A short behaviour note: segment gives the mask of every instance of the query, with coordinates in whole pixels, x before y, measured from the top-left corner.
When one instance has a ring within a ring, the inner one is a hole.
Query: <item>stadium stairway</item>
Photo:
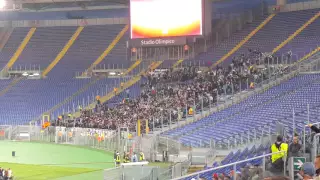
[[[299,63],[310,58],[312,56],[319,52],[320,52],[320,46],[318,47],[311,52],[306,55],[302,58],[295,63]]]
[[[46,74],[50,72],[53,67],[57,64],[66,53],[76,39],[79,35],[83,29],[83,27],[78,27],[78,28],[66,44],[56,57],[51,63],[42,73],[42,77],[45,77]],[[7,65],[6,67],[12,67],[13,63],[17,60],[25,47],[30,40],[34,33],[36,29],[37,28],[31,28],[23,41],[14,55],[10,60]],[[11,88],[22,80],[24,79],[24,77],[20,77],[12,80],[12,81],[6,88],[1,91],[0,92],[0,96],[2,96],[11,89]]]
[[[115,38],[102,54],[97,58],[87,70],[88,71],[90,72],[95,67],[102,62],[105,57],[110,53],[115,46],[117,44],[127,31],[129,27],[127,24],[118,34]]]
[[[281,43],[276,47],[272,50],[272,54],[274,54],[278,51],[288,43],[292,40],[298,35],[306,28],[312,23],[320,17],[320,11],[318,12],[305,23],[292,34],[284,41]]]
[[[142,75],[143,75],[149,70],[153,70],[155,69],[162,64],[162,61],[155,61],[150,64],[148,68],[144,69],[141,71],[135,76],[131,78],[131,79],[124,83],[124,84],[123,88],[119,87],[117,87],[118,90],[117,95],[119,94],[126,89],[130,87],[136,83],[140,81]],[[115,96],[116,94],[112,91],[113,92],[109,92],[106,96],[101,97],[101,103],[103,103],[109,100]],[[94,108],[95,104],[95,103],[91,104],[90,103],[89,109],[90,109]]]
[[[6,73],[6,70],[11,68],[16,61],[18,59],[22,52],[25,48],[28,43],[36,30],[36,28],[31,28],[27,34],[26,35],[22,42],[21,42],[19,46],[13,55],[10,59],[6,66],[4,67],[0,73],[0,74],[5,73]],[[5,88],[0,91],[0,96],[2,96],[7,92],[16,84],[21,80],[23,79],[23,77],[19,77],[12,80]],[[10,38],[9,37],[3,37],[8,39],[6,41]],[[8,34],[7,34],[3,36],[8,36]],[[11,35],[12,31],[11,30],[11,33],[9,32]]]
[[[22,41],[17,49],[6,65],[3,69],[2,71],[9,69],[10,69],[19,57],[22,52],[32,37],[36,30],[36,28],[30,28],[29,32],[28,32],[23,41]]]
[[[270,52],[282,42],[284,41],[299,28],[319,12],[319,9],[313,9],[309,10],[291,12],[279,13],[275,16],[261,29],[245,43],[237,50],[233,52],[239,55],[248,53],[248,49],[259,49],[264,51],[262,52]],[[227,58],[223,61],[219,61],[225,55],[241,41],[248,34],[256,28],[261,21],[258,20],[254,21],[241,31],[237,32],[230,36],[230,38],[224,40],[218,44],[209,49],[207,53],[200,54],[197,58],[199,61],[203,61],[204,63],[213,61],[213,63],[218,60],[219,62],[215,64],[221,63],[226,64],[231,63],[232,56]],[[305,55],[306,51],[310,52],[310,49],[314,48],[318,42],[315,40],[309,40],[312,39],[316,39],[317,26],[313,23],[303,30],[303,37],[298,36],[299,40],[294,42],[290,42],[288,47],[291,49],[285,48],[277,53],[285,53],[292,49],[293,54],[297,50],[303,51],[296,60]],[[310,41],[307,46],[301,47],[298,45],[304,42],[302,42],[303,39],[307,39]],[[292,46],[290,45],[294,43],[297,45]],[[287,27],[284,31],[283,27]]]
[[[178,66],[183,63],[184,59],[181,59],[177,61],[172,65],[172,68],[176,68]]]
[[[0,91],[0,97],[4,95],[6,93],[15,85],[21,81],[19,80],[21,80],[25,77],[20,77],[13,79],[5,88]]]
[[[97,83],[104,79],[103,77],[98,77],[100,78],[95,78],[87,83],[85,85],[70,96],[69,96],[63,100],[63,101],[51,108],[42,114],[44,114],[52,113],[56,110],[70,102],[75,99],[75,97],[79,96]],[[126,31],[127,31],[128,27],[129,26],[125,26],[116,37],[100,55],[94,62],[88,69],[89,69],[93,68],[93,64],[99,64],[112,50],[119,41],[123,36]],[[129,73],[135,69],[141,62],[142,61],[137,61],[131,65],[124,73],[123,76],[127,75]],[[79,32],[78,37],[80,34]],[[32,120],[35,121],[36,119]]]
[[[156,62],[152,62],[147,69],[144,69],[141,71],[135,76],[131,78],[131,79],[124,83],[124,85],[121,89],[121,87],[115,87],[118,89],[117,94],[117,95],[124,91],[126,89],[130,87],[140,81],[142,75],[144,75],[147,71],[148,70],[153,70],[157,68],[157,67],[161,65],[162,61],[154,61]],[[114,91],[112,91],[110,92],[104,96],[103,95],[100,99],[101,103],[104,103],[109,100],[116,96],[115,95]],[[129,72],[133,70],[136,67],[143,61],[140,60],[138,61],[137,61],[129,68],[127,70],[124,74],[124,75],[129,74]],[[94,103],[96,102],[92,103],[88,106],[84,108],[86,109],[92,109],[94,108],[96,103]],[[78,117],[81,115],[80,112],[77,112],[72,116],[77,118]]]
[[[217,61],[213,64],[212,63],[211,68],[215,67],[216,66],[226,60],[233,54],[236,52],[247,42],[261,29],[269,22],[270,22],[275,15],[276,14],[271,14],[273,15],[268,16],[262,23],[247,36],[231,50]],[[320,12],[318,12],[313,16],[293,33],[286,39],[283,41],[277,46],[272,50],[272,54],[274,54],[287,44],[297,36],[305,29],[316,20],[319,18],[320,14]]]
[[[69,40],[65,45],[63,48],[56,57],[42,73],[42,77],[46,77],[46,76],[64,56],[67,52],[69,49],[73,44],[80,34],[84,28],[85,27],[78,27],[74,34],[73,34]]]
[[[9,39],[13,31],[13,28],[4,28],[1,30],[0,41],[0,51],[1,51]]]
[[[84,92],[91,86],[96,83],[104,77],[100,77],[91,81],[85,85],[71,96],[67,97],[64,101],[58,104],[52,108],[50,109],[46,112],[43,114],[50,114],[63,105],[73,100],[73,98],[79,95]],[[137,61],[125,71],[123,75],[124,76],[131,72],[134,69],[141,63],[141,61]]]
[[[277,14],[271,14],[258,26],[252,31],[241,41],[232,49],[226,54],[213,64],[211,65],[210,69],[211,69],[215,67],[219,64],[225,60],[233,54],[241,47],[250,39],[260,30],[269,22],[273,19],[272,18]]]

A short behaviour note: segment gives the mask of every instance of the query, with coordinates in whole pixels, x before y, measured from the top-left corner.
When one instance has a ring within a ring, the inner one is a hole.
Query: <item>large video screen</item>
[[[130,23],[131,37],[132,39],[145,38],[150,38],[187,36],[196,35],[202,35],[202,19],[203,15],[202,10],[202,0],[130,0]]]

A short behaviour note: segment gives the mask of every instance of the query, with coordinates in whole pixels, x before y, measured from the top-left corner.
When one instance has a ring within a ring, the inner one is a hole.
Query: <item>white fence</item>
[[[0,126],[0,140],[9,140],[28,141],[32,141],[47,142],[61,144],[68,144],[82,146],[86,146],[94,148],[110,150],[111,151],[117,150],[122,152],[130,148],[132,142],[127,139],[122,139],[117,131],[101,129],[83,128],[77,128],[55,127],[51,127],[43,129],[39,126],[25,125],[27,126],[11,126]]]

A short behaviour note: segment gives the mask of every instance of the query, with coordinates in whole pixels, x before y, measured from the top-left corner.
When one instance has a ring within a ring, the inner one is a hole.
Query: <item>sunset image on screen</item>
[[[164,37],[179,36],[202,35],[202,0],[130,0],[130,14],[131,36],[132,39],[141,38],[149,38]]]

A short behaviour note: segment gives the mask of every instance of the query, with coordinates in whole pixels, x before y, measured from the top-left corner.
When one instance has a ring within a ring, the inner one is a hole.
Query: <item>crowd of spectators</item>
[[[74,119],[65,116],[54,124],[62,126],[111,129],[115,129],[118,127],[127,127],[131,130],[135,130],[137,120],[149,120],[149,131],[161,124],[168,124],[188,115],[198,112],[203,109],[209,108],[219,101],[220,97],[236,93],[248,87],[253,88],[255,83],[259,83],[265,79],[275,74],[282,74],[284,71],[281,66],[277,66],[277,71],[273,71],[270,75],[270,64],[267,68],[264,63],[264,59],[269,58],[258,50],[253,50],[249,49],[247,54],[243,54],[233,58],[231,63],[226,67],[219,65],[213,70],[208,71],[203,67],[188,66],[188,67],[173,69],[165,69],[147,72],[143,77],[141,81],[141,93],[139,97],[134,98],[130,98],[126,91],[115,95],[122,97],[123,101],[113,107],[109,107],[108,104],[101,104],[98,99],[95,110],[82,110],[80,118]],[[146,127],[145,123],[141,123],[144,130]],[[190,108],[193,110],[190,114]]]
[[[12,180],[13,178],[13,173],[11,169],[10,168],[6,169],[5,169],[1,167],[0,168],[0,180]]]

